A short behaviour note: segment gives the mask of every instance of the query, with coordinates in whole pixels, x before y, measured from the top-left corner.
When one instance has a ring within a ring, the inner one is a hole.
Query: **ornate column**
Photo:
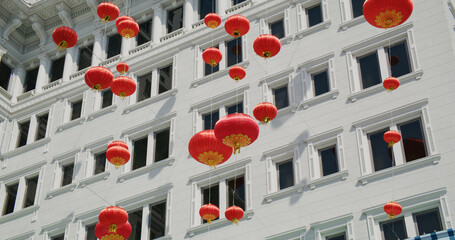
[[[164,12],[162,6],[158,5],[157,5],[153,7],[154,13],[152,24],[153,24],[152,35],[152,41],[154,44],[158,44],[160,41],[161,36],[162,38],[163,32],[163,25],[162,25],[164,21],[163,18]]]
[[[191,30],[193,22],[194,16],[194,9],[193,11],[194,0],[186,0],[184,4],[184,7],[183,12],[184,10],[183,17],[183,28],[186,30]]]

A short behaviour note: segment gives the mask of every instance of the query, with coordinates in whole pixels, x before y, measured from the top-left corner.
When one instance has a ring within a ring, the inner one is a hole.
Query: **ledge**
[[[237,174],[241,174],[243,172],[247,165],[251,163],[252,159],[250,157],[242,159],[232,162],[228,164],[222,164],[220,165],[215,169],[208,170],[193,176],[189,177],[189,182],[196,182],[200,184],[204,185],[209,182],[210,175],[211,177],[217,179],[226,178],[226,176],[234,175],[234,172],[237,171]]]
[[[434,165],[438,164],[441,158],[441,154],[434,154],[436,155],[429,156],[400,165],[393,167],[388,168],[383,170],[366,175],[358,178],[358,181],[362,183],[362,185],[365,185],[369,183],[380,179],[386,177],[408,171],[412,169],[413,168],[417,168],[422,167],[422,166],[431,164]]]
[[[32,165],[27,166],[17,170],[13,171],[9,173],[3,174],[0,177],[0,181],[6,181],[9,179],[15,178],[16,179],[22,176],[27,175],[38,170],[47,163],[46,160],[42,160]]]
[[[146,49],[148,49],[152,47],[152,42],[150,42],[152,41],[148,42],[136,47],[133,49],[129,51],[129,55],[132,55],[142,51]]]
[[[356,18],[352,19],[340,24],[339,27],[339,29],[346,30],[351,27],[355,26],[364,22],[366,22],[366,21],[363,15]]]
[[[90,114],[87,117],[88,120],[92,120],[101,116],[110,113],[108,112],[113,112],[117,109],[117,105],[112,105],[108,107],[106,107]]]
[[[192,24],[192,29],[195,29],[205,25],[204,19],[202,19]]]
[[[225,12],[227,15],[238,11],[244,8],[246,8],[253,5],[253,4],[252,0],[248,0],[246,1],[245,1],[234,6],[230,8],[225,10]]]
[[[112,67],[108,65],[111,64],[119,60],[120,60],[120,54],[117,55],[112,57],[100,63],[99,62],[99,66],[104,66],[108,68]]]
[[[122,174],[118,176],[118,182],[124,182],[125,180],[133,178],[143,174],[157,168],[168,166],[172,166],[173,165],[175,161],[175,157],[169,157],[169,158],[156,162],[153,163],[135,170],[125,173]]]
[[[280,190],[277,192],[272,193],[264,195],[264,200],[268,203],[269,203],[278,198],[289,196],[293,194],[293,193],[300,194],[303,192],[305,186],[303,184],[299,184],[291,187],[285,188],[287,189]]]
[[[32,230],[28,231],[19,235],[17,235],[13,237],[7,238],[7,240],[18,240],[29,239],[33,236],[35,235],[35,230]]]
[[[62,124],[57,127],[57,131],[60,132],[64,130],[68,129],[77,125],[83,124],[85,122],[86,118],[87,117],[82,117],[75,119],[69,122]]]
[[[181,28],[179,29],[167,34],[160,38],[160,43],[171,41],[176,39],[180,36],[184,35],[185,33],[183,28]]]
[[[98,219],[99,214],[106,206],[102,206],[90,210],[79,213],[75,215],[74,219],[77,221],[77,220],[81,220],[84,224],[88,222],[96,222]]]
[[[279,109],[278,109],[277,113],[277,117],[281,117],[286,114],[291,113],[295,113],[297,108],[297,106],[295,105],[289,105],[289,106]]]
[[[72,183],[67,185],[50,191],[46,194],[46,198],[49,199],[50,199],[56,196],[72,191],[74,191],[77,186],[77,182],[72,182]]]
[[[1,154],[2,158],[8,158],[13,157],[18,155],[29,151],[32,149],[43,146],[51,141],[51,137],[47,137],[26,145],[20,147],[6,153],[2,155]],[[43,153],[47,152],[47,150],[44,150]]]
[[[198,234],[206,232],[210,229],[210,230],[214,230],[223,227],[227,226],[232,225],[232,222],[227,220],[226,218],[221,218],[223,219],[218,219],[213,221],[209,225],[209,223],[202,224],[198,226],[191,228],[187,230],[187,236],[192,237]],[[254,213],[254,211],[252,210],[248,210],[244,212],[244,217],[240,220],[240,224],[245,221],[249,220],[253,217]]]
[[[22,209],[0,217],[0,223],[3,223],[20,218],[24,216],[29,215],[38,210],[41,207],[38,205],[35,205],[25,208]]]
[[[61,85],[62,85],[63,81],[63,79],[59,79],[53,82],[50,82],[50,83],[42,87],[43,92],[46,91],[51,90],[49,89],[55,88]]]
[[[290,35],[285,37],[284,37],[280,39],[279,39],[282,45],[283,45],[291,43],[294,38],[294,35]]]
[[[304,37],[314,33],[320,31],[324,29],[328,29],[332,23],[331,20],[327,20],[323,22],[322,22],[311,27],[300,31],[295,34],[295,37],[299,39],[301,39]]]
[[[226,68],[222,70],[220,70],[218,71],[209,75],[202,77],[191,82],[191,86],[195,88],[199,85],[205,83],[209,82],[216,79],[220,77],[228,74],[230,68]],[[246,60],[236,65],[244,67],[245,69],[249,67],[250,61],[248,60]]]
[[[83,69],[82,69],[71,75],[70,76],[70,81],[76,78],[84,76],[86,72],[90,67],[88,67]]]
[[[24,93],[18,96],[17,95],[17,99],[18,103],[20,101],[22,101],[31,97],[35,95],[35,90],[31,90],[29,91]]]
[[[308,231],[308,227],[304,226],[302,227],[290,230],[280,233],[264,238],[267,240],[277,240],[288,239],[292,239],[297,238],[295,239],[300,239],[301,235],[306,233]]]
[[[2,87],[0,87],[0,94],[4,96],[5,98],[10,99],[11,99],[12,95]]]
[[[315,97],[300,102],[292,111],[293,112],[295,112],[299,110],[300,106],[303,106],[303,109],[308,109],[310,105],[315,105],[331,99],[335,99],[337,98],[339,94],[339,90],[338,89],[334,89],[336,90],[333,90]]]
[[[129,137],[133,137],[133,139],[135,135],[142,135],[142,133],[155,131],[156,130],[161,129],[165,127],[169,127],[170,125],[171,120],[176,117],[177,113],[176,112],[172,112],[163,116],[155,117],[155,118],[151,120],[132,127],[124,130],[121,133],[121,137],[127,136]]]
[[[344,171],[339,172],[313,180],[309,182],[308,183],[309,188],[312,190],[313,190],[318,186],[334,182],[338,180],[338,179],[342,181],[346,180],[349,174],[348,170],[344,170]]]
[[[90,184],[95,183],[102,180],[107,180],[110,174],[110,172],[106,171],[101,173],[100,173],[84,179],[79,181],[78,187],[79,185],[81,188],[85,187],[85,186]]]
[[[163,99],[171,96],[175,96],[177,94],[178,90],[179,89],[175,88],[168,91],[154,96],[147,99],[141,101],[132,105],[128,106],[124,108],[123,113],[127,114],[131,112],[151,104]]]
[[[129,209],[130,208],[138,206],[142,206],[151,202],[154,202],[159,201],[162,199],[166,199],[167,194],[171,191],[174,187],[172,183],[167,183],[157,188],[146,191],[129,197],[118,201],[115,204],[120,207]],[[160,199],[155,199],[158,198]]]

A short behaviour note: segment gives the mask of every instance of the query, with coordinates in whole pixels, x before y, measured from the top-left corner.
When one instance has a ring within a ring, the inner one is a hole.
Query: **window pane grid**
[[[289,106],[289,99],[287,85],[280,87],[272,90],[273,93],[275,102],[275,107],[276,105],[277,109],[281,109]]]
[[[336,146],[330,146],[330,147],[323,149],[319,150],[319,154],[321,162],[322,168],[322,175],[325,176],[335,173],[339,171],[338,162],[336,151],[337,151]]]
[[[167,32],[170,33],[175,31],[183,27],[183,6],[181,6],[169,11],[168,10],[167,27]]]
[[[63,74],[64,65],[65,59],[65,57],[63,57],[52,61],[52,65],[50,73],[50,82],[53,82],[62,78]]]
[[[8,186],[6,186],[6,197],[4,209],[2,215],[6,215],[13,212],[17,195],[18,187],[18,183]]]
[[[150,223],[150,239],[153,239],[165,236],[166,213],[166,203],[164,200],[164,202],[152,205],[151,204]]]
[[[81,117],[82,104],[82,100],[79,101],[75,102],[74,102],[70,105],[72,105],[71,120],[73,120]]]
[[[159,94],[163,93],[172,89],[172,63],[171,65],[158,69],[159,75],[159,89],[158,94]]]
[[[377,132],[368,135],[372,157],[373,161],[374,171],[378,171],[389,168],[396,165],[395,164],[393,158],[393,148],[388,148],[388,143],[383,140],[383,136],[386,131],[388,131],[388,129],[384,129]]]
[[[434,209],[420,213],[415,214],[414,217],[419,234],[419,235],[423,235],[443,230],[443,229],[440,216],[439,211],[438,209]]]
[[[379,66],[379,62],[377,52],[375,52],[368,55],[361,57],[358,58],[358,62],[360,70],[361,75],[361,79],[362,89],[365,89],[381,83],[382,83],[381,75]]]
[[[20,123],[19,126],[19,135],[17,147],[19,147],[23,146],[27,144],[28,133],[29,131],[30,121],[26,121],[28,122]]]
[[[25,81],[24,92],[27,92],[35,89],[37,77],[38,76],[38,72],[39,68],[33,68],[35,69],[28,70],[26,73]]]
[[[132,170],[133,170],[146,166],[147,153],[148,137],[144,137],[144,138],[136,140],[133,141],[133,152],[132,161],[133,159],[132,166]]]
[[[312,75],[313,84],[314,88],[314,92],[315,96],[318,96],[322,94],[326,93],[330,91],[329,79],[328,75],[328,71],[322,71],[324,72],[317,73]]]
[[[227,207],[233,206],[234,205],[239,207],[245,210],[245,185],[244,176],[241,176],[227,181],[227,197],[228,195],[227,202]],[[235,189],[235,193],[234,195],[234,191]]]
[[[102,153],[95,154],[95,164],[94,175],[104,172],[105,172],[106,162],[106,152],[102,152]]]
[[[308,23],[308,27],[311,27],[320,23],[323,22],[322,9],[320,4],[315,6],[314,6],[307,9]]]
[[[202,115],[203,122],[204,128],[204,130],[207,130],[214,129],[214,127],[216,123],[219,119],[219,112],[218,110],[207,114]]]
[[[275,36],[279,39],[283,38],[285,35],[284,23],[283,19],[281,19],[279,20],[269,24],[270,32],[271,34]]]
[[[112,105],[113,94],[112,93],[110,89],[107,89],[101,92],[102,98],[102,104],[101,108],[105,108]]]
[[[290,187],[294,185],[294,177],[293,166],[293,162],[294,161],[291,160],[277,164],[278,182],[279,190],[281,190]]]
[[[242,56],[242,37],[239,37],[227,42],[226,43],[227,66],[228,67],[239,63],[243,61]]]
[[[137,84],[138,84],[137,89],[137,101],[139,102],[143,100],[147,99],[151,97],[151,73],[148,74],[143,76],[138,77]]]
[[[115,35],[109,37],[108,41],[107,56],[108,59],[117,55],[121,53],[121,46],[122,38],[119,34],[115,34]]]
[[[149,20],[144,22],[140,24],[139,25],[139,32],[137,36],[137,45],[139,46],[143,44],[151,41],[152,29],[152,21],[151,19]]]
[[[132,228],[131,234],[129,238],[127,239],[132,240],[141,240],[142,222],[142,207],[141,209],[137,209],[131,212],[128,212],[128,221],[130,224]]]
[[[385,48],[386,55],[388,58],[390,62],[389,63],[391,74],[391,76],[395,77],[399,77],[407,74],[411,72],[411,66],[410,64],[408,51],[406,42],[402,42],[393,46]],[[396,62],[395,61],[392,65],[392,57],[394,57]]]
[[[72,163],[73,164],[69,164],[62,167],[63,176],[62,177],[62,183],[61,185],[62,187],[72,183],[73,173],[74,168],[74,164]]]
[[[209,203],[219,207],[219,185],[217,184],[218,185],[214,185],[202,189],[202,205],[209,204]],[[203,220],[203,223],[205,223],[208,221]],[[218,216],[217,220],[219,218]]]
[[[34,204],[37,187],[38,180],[38,176],[31,178],[26,180],[26,185],[27,183],[26,189],[26,193],[24,203],[24,208],[35,205]]]
[[[199,0],[199,19],[204,19],[205,16],[209,13],[216,13],[216,1],[218,0]]]
[[[87,68],[91,66],[92,57],[92,53],[93,45],[91,45],[81,48],[80,47],[80,51],[78,65],[78,69],[81,70]]]
[[[36,140],[39,140],[45,138],[46,134],[47,125],[48,121],[48,114],[44,114],[46,115],[39,116],[37,117],[38,127],[36,138]]]
[[[155,162],[159,162],[160,161],[168,158],[169,156],[169,149],[170,133],[170,129],[166,129],[155,134],[155,159],[154,157]]]
[[[428,156],[427,153],[425,141],[423,133],[420,119],[398,125],[398,127],[402,136],[401,146],[403,146],[404,150],[404,157],[407,163],[408,162]]]

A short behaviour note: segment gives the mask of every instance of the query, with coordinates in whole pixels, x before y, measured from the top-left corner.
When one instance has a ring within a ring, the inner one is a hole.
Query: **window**
[[[330,91],[330,86],[328,72],[326,69],[325,71],[311,75],[312,81],[313,79],[314,92],[314,96],[318,96],[322,94],[326,93]]]
[[[406,230],[405,222],[403,217],[380,223],[383,236],[383,240],[389,240],[406,239],[408,238]]]
[[[308,18],[308,27],[311,27],[320,23],[323,22],[323,17],[321,5],[320,4],[306,9]]]
[[[199,19],[204,19],[205,16],[209,13],[215,13],[216,11],[216,1],[218,0],[199,0]]]
[[[38,67],[27,71],[26,73],[24,85],[24,92],[27,92],[35,89],[37,77],[38,76],[38,72],[39,68]]]
[[[2,216],[3,215],[6,215],[13,212],[16,200],[18,188],[19,183],[18,183],[7,186],[6,187],[6,198]]]
[[[10,67],[1,61],[0,62],[0,87],[1,87],[6,90],[8,90],[9,80],[10,80],[11,72],[12,71]]]
[[[114,34],[116,35],[113,35],[108,38],[107,57],[108,59],[115,56],[120,54],[121,52],[121,47],[122,37],[118,34]]]
[[[132,229],[130,237],[127,239],[134,240],[141,240],[142,222],[142,211],[143,213],[142,207],[141,209],[137,209],[128,213],[128,221],[131,225]]]
[[[229,116],[229,114],[238,113],[243,113],[243,102],[239,102],[241,103],[236,104],[226,107],[226,111]]]
[[[351,0],[352,8],[352,12],[353,18],[356,18],[360,16],[363,16],[363,5],[365,0]]]
[[[94,155],[95,162],[94,175],[104,172],[105,172],[106,164],[106,152],[102,152]]]
[[[154,158],[155,162],[159,162],[160,161],[168,158],[169,156],[169,149],[170,133],[170,129],[166,129],[155,133],[155,154]]]
[[[241,176],[226,181],[227,189],[227,197],[228,195],[227,202],[227,208],[234,205],[240,207],[244,210],[246,209],[245,206],[245,180],[243,176]],[[234,195],[234,191],[235,189],[235,193]]]
[[[78,68],[80,70],[87,68],[91,66],[92,58],[92,53],[93,45],[88,45],[90,46],[83,47],[79,49],[79,53]]]
[[[234,6],[245,1],[246,0],[232,0],[232,6]]]
[[[29,132],[30,120],[22,123],[19,123],[19,135],[17,145],[17,147],[19,147],[23,146],[27,144],[28,132]]]
[[[165,236],[166,215],[166,203],[165,201],[160,203],[151,205],[150,208],[151,208],[150,217],[150,239],[154,239]]]
[[[77,119],[81,117],[82,107],[82,100],[80,100],[71,103],[71,114],[70,119],[73,120]]]
[[[393,152],[392,154],[393,150],[392,148],[388,148],[388,143],[384,142],[383,135],[390,129],[385,129],[369,134],[368,137],[370,144],[371,151],[372,155],[374,170],[375,171],[379,171],[394,166],[394,162],[392,158]]]
[[[273,22],[269,24],[270,33],[275,36],[279,39],[280,39],[286,36],[285,35],[284,21],[285,20],[281,19],[280,20]]]
[[[50,239],[52,240],[64,240],[64,234],[56,236],[55,236]]]
[[[326,240],[346,240],[345,233],[341,233],[343,234],[338,234],[334,236],[332,236],[326,237]]]
[[[242,56],[242,37],[239,37],[227,42],[226,43],[226,49],[227,63],[227,67],[237,64],[243,61]]]
[[[274,89],[272,89],[272,93],[274,97],[274,103],[278,110],[289,106],[288,86],[289,85],[283,85],[285,86],[278,87]]]
[[[86,235],[85,239],[88,240],[96,240],[98,239],[95,234],[95,228],[96,224],[94,224],[86,226]]]
[[[52,62],[50,74],[50,82],[53,82],[62,78],[63,74],[64,65],[65,61],[65,57],[61,57],[61,58],[52,61]]]
[[[151,87],[152,79],[151,81],[152,74],[151,73],[141,76],[139,76],[137,80],[138,85],[137,90],[137,102],[139,102],[146,99],[151,97]]]
[[[168,11],[167,25],[167,33],[170,33],[177,30],[182,28],[183,26],[183,6],[181,6],[174,9]]]
[[[404,153],[405,161],[408,162],[425,157],[427,156],[427,152],[420,119],[398,125],[398,128],[402,136],[401,143],[404,149]]]
[[[217,110],[210,113],[204,114],[202,116],[204,128],[203,130],[215,129],[214,128],[214,127],[216,123],[219,119],[219,111]]]
[[[24,208],[31,206],[33,206],[35,203],[35,198],[37,189],[38,181],[38,176],[37,176],[35,177],[34,177],[26,179],[26,187],[24,203]]]
[[[423,235],[443,230],[443,229],[440,216],[439,211],[438,209],[433,209],[431,210],[430,210],[419,213],[414,214],[414,220],[416,224],[419,235]]]
[[[74,163],[69,163],[71,164],[63,165],[62,168],[62,180],[61,185],[62,187],[72,183],[73,177]]]
[[[39,116],[37,116],[37,131],[35,140],[39,140],[45,138],[46,136],[46,131],[48,122],[48,118],[49,114],[47,112],[46,114]]]
[[[362,89],[365,89],[381,83],[382,82],[380,70],[378,57],[377,52],[374,52],[370,54],[362,57],[358,57],[358,62],[361,75],[361,79]]]
[[[294,177],[293,162],[292,160],[288,160],[277,164],[278,185],[278,189],[281,190],[290,187],[294,185]]]
[[[391,76],[395,77],[399,77],[407,74],[411,72],[412,71],[408,53],[407,49],[407,45],[406,41],[399,43],[392,46],[390,48],[388,47],[385,48],[385,52],[387,57],[390,61],[389,63],[389,67],[391,72]],[[392,59],[396,59],[395,62],[391,62],[394,60]]]
[[[133,141],[133,152],[132,161],[133,159],[132,170],[133,170],[146,166],[147,160],[147,145],[148,141],[147,137],[143,137],[145,138],[138,139]]]
[[[143,44],[151,41],[152,31],[152,19],[150,19],[140,24],[139,25],[139,32],[136,38],[137,38],[137,45],[139,46]]]
[[[158,69],[159,79],[159,89],[158,94],[159,94],[163,93],[172,89],[172,64],[165,67],[161,68]]]
[[[112,105],[113,95],[110,89],[111,88],[101,91],[101,95],[102,101],[101,108],[105,108],[110,106]]]
[[[326,176],[335,173],[339,171],[338,161],[336,151],[337,153],[337,150],[336,146],[330,146],[330,147],[323,149],[319,150],[319,154],[322,167],[322,176]]]
[[[220,67],[218,63],[215,67],[212,67],[211,65],[204,62],[204,75],[207,76],[213,73],[218,72]],[[217,46],[215,46],[213,47],[219,49],[219,48],[218,44]]]
[[[207,204],[212,204],[218,207],[220,207],[219,202],[220,204],[219,197],[219,186],[217,183],[216,185],[212,185],[208,187],[202,189],[202,202],[201,206]],[[206,223],[207,221],[202,219],[203,223]],[[215,219],[215,220],[220,218],[219,217]]]

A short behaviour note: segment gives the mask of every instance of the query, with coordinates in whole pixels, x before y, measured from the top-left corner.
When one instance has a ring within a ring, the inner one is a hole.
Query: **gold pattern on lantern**
[[[402,15],[400,11],[397,12],[394,8],[394,10],[387,10],[378,14],[376,17],[375,23],[380,27],[385,28],[390,28],[396,26],[402,22],[403,15]]]

